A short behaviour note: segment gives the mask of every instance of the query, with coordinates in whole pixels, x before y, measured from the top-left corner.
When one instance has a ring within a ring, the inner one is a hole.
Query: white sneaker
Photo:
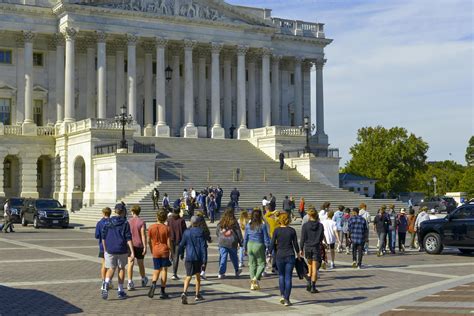
[[[334,269],[334,262],[331,262],[330,265],[329,269],[330,267],[330,269]]]
[[[202,279],[206,280],[207,279],[206,276],[205,271],[201,271],[200,275]]]
[[[224,279],[225,278],[225,274],[219,274],[218,277],[218,279]]]
[[[264,271],[262,274],[262,277],[268,277],[268,273]]]
[[[127,286],[127,290],[131,291],[135,290],[135,286],[133,281],[129,281]]]

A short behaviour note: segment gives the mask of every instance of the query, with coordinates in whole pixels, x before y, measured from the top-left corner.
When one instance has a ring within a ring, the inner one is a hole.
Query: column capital
[[[299,64],[299,65],[304,61],[304,57],[300,56],[295,56],[294,58],[295,64]]]
[[[211,50],[212,54],[220,54],[220,53],[223,48],[223,44],[221,43],[215,42],[211,42]]]
[[[132,34],[128,34],[126,35],[127,45],[130,46],[135,46],[138,40],[138,37],[136,35]]]
[[[71,41],[75,40],[76,37],[78,32],[77,31],[75,28],[70,27],[66,27],[62,32],[64,36],[67,41]]]
[[[273,55],[272,58],[272,62],[275,66],[275,64],[278,65],[279,65],[283,57],[282,55]]]
[[[316,69],[322,69],[327,60],[328,59],[321,58],[314,60],[314,63],[316,67]]]
[[[183,44],[184,42],[184,49],[187,50],[191,50],[197,45],[197,41],[195,40],[184,39]]]
[[[22,32],[24,43],[32,43],[35,37],[35,33],[31,32],[33,31],[26,30],[28,31],[22,31]]]
[[[163,37],[156,37],[155,41],[156,43],[157,48],[166,48],[166,47],[168,44],[168,39]]]
[[[261,48],[260,51],[262,55],[262,57],[268,57],[272,56],[273,49],[264,47],[265,48]]]
[[[253,64],[257,63],[257,62],[259,59],[259,55],[255,52],[250,52],[252,53],[248,53],[246,57],[247,58],[247,62],[249,63],[253,63]]]
[[[60,33],[56,33],[51,37],[49,45],[52,47],[56,48],[58,46],[64,46],[64,38]]]
[[[76,43],[76,51],[79,53],[86,53],[88,46],[88,44],[87,39],[79,39]]]
[[[112,49],[116,51],[125,51],[127,45],[124,39],[123,38],[121,39],[116,39],[112,41],[111,46],[112,44]]]
[[[238,45],[237,48],[237,55],[240,56],[245,56],[249,49],[249,46],[245,45]]]
[[[311,70],[312,65],[312,61],[307,59],[305,60],[304,60],[302,64],[303,70],[304,71],[306,72]]]
[[[209,52],[207,48],[203,47],[199,47],[197,54],[198,58],[200,59],[204,58],[207,59],[207,57],[209,54]]]
[[[148,54],[152,54],[154,52],[155,48],[155,44],[151,41],[144,41],[141,46],[143,47],[145,53]]]
[[[97,43],[105,43],[107,37],[107,33],[103,32],[105,31],[96,31],[96,37]]]

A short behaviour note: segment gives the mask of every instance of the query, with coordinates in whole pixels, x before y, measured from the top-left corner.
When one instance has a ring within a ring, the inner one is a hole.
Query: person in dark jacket
[[[271,212],[275,211],[276,209],[276,197],[271,193],[269,193],[269,204]]]
[[[230,198],[234,208],[238,207],[239,200],[240,196],[240,192],[236,189],[238,188],[234,188],[231,192],[230,194]]]
[[[126,210],[123,203],[118,203],[115,207],[116,216],[111,217],[109,221],[103,228],[102,233],[105,262],[105,266],[108,270],[106,275],[104,287],[102,290],[102,298],[107,300],[108,296],[109,282],[112,279],[116,269],[118,268],[118,299],[125,299],[127,296],[124,290],[123,286],[125,275],[125,269],[129,259],[134,260],[135,256],[132,241],[132,236],[129,224],[126,218]]]
[[[101,268],[100,272],[102,279],[102,283],[101,290],[103,290],[105,286],[105,280],[107,272],[107,270],[105,266],[104,251],[103,244],[102,231],[104,227],[110,219],[111,211],[112,210],[108,207],[107,207],[102,210],[103,217],[96,223],[95,237],[98,241],[99,248],[99,252],[98,257],[101,258]],[[111,280],[108,285],[111,286]]]
[[[284,198],[282,205],[282,209],[286,212],[287,212],[291,219],[291,202],[289,198],[287,197],[289,196],[285,196],[285,200]]]
[[[168,219],[168,225],[170,229],[171,253],[172,260],[173,266],[173,271],[172,280],[178,280],[177,272],[179,263],[179,254],[178,250],[180,242],[181,242],[183,234],[187,227],[184,219],[180,215],[180,209],[174,209],[172,215]]]
[[[283,170],[284,164],[284,157],[285,159],[284,155],[283,150],[281,153],[280,151],[279,158],[280,166],[280,170]]]
[[[179,245],[179,252],[182,260],[184,257],[184,253],[186,253],[185,265],[186,271],[186,277],[184,281],[184,285],[183,292],[181,296],[182,304],[187,304],[187,292],[193,275],[196,277],[196,292],[195,301],[201,301],[204,299],[200,293],[201,284],[200,279],[201,267],[207,263],[207,250],[206,252],[207,245],[203,229],[199,227],[200,223],[199,222],[204,220],[204,218],[200,216],[193,216],[191,219],[191,227],[184,232],[183,237]]]
[[[378,236],[379,242],[379,249],[377,253],[377,256],[383,256],[385,252],[386,244],[387,233],[389,232],[390,220],[390,219],[386,213],[386,206],[382,205],[378,214],[375,216],[374,221],[374,229]]]
[[[398,238],[399,244],[398,242],[400,252],[404,252],[405,250],[405,244],[406,236],[408,229],[408,219],[406,215],[406,212],[404,208],[402,208],[397,218]]]
[[[309,220],[302,227],[300,245],[301,250],[300,255],[305,256],[308,261],[309,278],[306,290],[312,293],[316,293],[320,292],[316,289],[317,275],[317,271],[322,262],[321,244],[324,240],[325,242],[324,227],[319,221],[319,216],[317,212],[314,208],[310,208],[307,213]]]

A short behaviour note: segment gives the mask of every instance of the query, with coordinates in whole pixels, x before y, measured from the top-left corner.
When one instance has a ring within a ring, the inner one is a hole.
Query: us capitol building
[[[65,0],[0,0],[0,162],[0,196],[54,197],[65,203],[89,205],[102,200],[115,200],[152,181],[155,155],[144,155],[146,144],[155,144],[158,150],[161,142],[189,138],[227,139],[231,137],[250,142],[275,161],[281,150],[297,150],[305,148],[305,133],[314,126],[309,142],[312,150],[327,153],[329,144],[324,128],[323,79],[324,49],[332,40],[325,38],[324,24],[273,17],[270,9],[231,5],[221,0]],[[288,164],[294,159],[307,160],[298,171],[311,181],[322,181],[314,178],[314,169],[327,184],[337,186],[338,156],[320,168],[309,153],[289,156]],[[126,149],[118,148],[123,126],[114,118],[122,112],[129,120],[125,127]],[[118,190],[118,172],[133,174],[129,190]],[[315,91],[316,122],[305,122],[305,117],[311,117],[311,91]],[[316,71],[316,82],[311,81],[310,71]],[[109,157],[109,161],[101,162],[103,156]]]

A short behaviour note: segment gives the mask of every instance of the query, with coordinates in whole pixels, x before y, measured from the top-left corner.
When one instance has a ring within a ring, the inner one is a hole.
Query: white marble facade
[[[316,128],[321,140],[327,139],[324,130],[323,75],[324,47],[332,41],[325,38],[323,24],[272,18],[271,10],[230,5],[221,0],[84,0],[60,1],[53,4],[45,0],[0,0],[0,101],[4,103],[2,120],[4,125],[21,125],[23,134],[35,135],[36,126],[68,123],[88,118],[113,118],[124,104],[140,128],[140,133],[145,136],[173,136],[198,137],[198,128],[214,138],[229,137],[229,130],[232,125],[236,128],[235,135],[244,135],[248,129],[274,125],[301,126],[305,115],[311,117],[310,91],[316,88]],[[310,77],[311,67],[316,67],[317,81],[312,83]],[[171,78],[166,78],[165,70],[169,66],[172,70]]]

